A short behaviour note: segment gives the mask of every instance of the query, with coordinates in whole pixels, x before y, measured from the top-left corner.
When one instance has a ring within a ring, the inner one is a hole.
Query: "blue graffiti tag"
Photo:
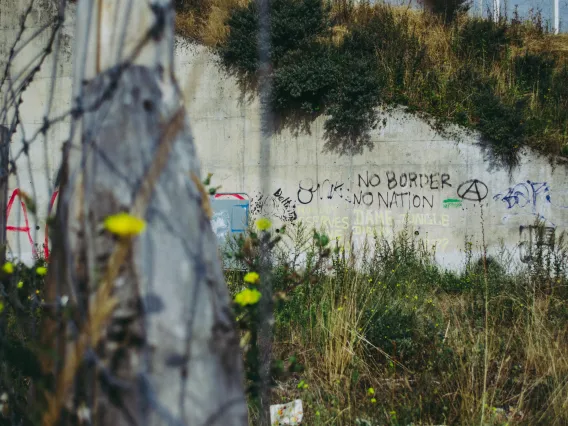
[[[551,190],[547,182],[533,182],[528,180],[525,182],[521,182],[494,196],[494,200],[504,202],[508,210],[522,210],[516,213],[510,213],[509,216],[524,215],[528,215],[535,216],[555,227],[557,226],[544,216],[542,209],[548,206],[552,206],[560,208],[568,208],[565,206],[553,203],[551,194]],[[525,207],[530,208],[530,212],[525,211]]]

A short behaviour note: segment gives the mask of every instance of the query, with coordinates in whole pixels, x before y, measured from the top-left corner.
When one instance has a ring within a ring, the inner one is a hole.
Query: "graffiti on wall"
[[[6,216],[7,224],[6,230],[12,232],[23,233],[30,245],[33,257],[37,259],[40,255],[38,248],[39,244],[35,243],[32,236],[32,229],[28,214],[28,209],[25,202],[26,195],[17,187],[12,193],[7,204]],[[212,229],[218,238],[223,238],[229,233],[237,231],[242,231],[242,229],[236,229],[228,210],[215,211],[211,220]],[[248,217],[248,201],[240,194],[234,194],[215,194],[215,200],[235,200],[243,204],[238,207],[245,207],[245,212],[239,216],[246,216],[244,220],[246,221]],[[48,225],[46,222],[44,240],[42,245],[44,259],[48,260],[50,256],[48,230]],[[17,209],[19,205],[23,226],[10,225],[10,218]],[[50,198],[48,209],[48,217],[52,213],[59,194],[59,189],[56,189]],[[41,229],[37,225],[36,230]],[[242,228],[246,227],[245,223]]]
[[[462,207],[462,201],[461,199],[457,199],[450,198],[443,200],[443,202],[442,207],[446,209],[454,208],[458,208]]]
[[[272,217],[277,218],[285,222],[295,221],[297,219],[296,204],[290,197],[284,194],[281,188],[278,188],[274,193],[266,195],[258,193],[251,198],[251,214],[255,216]]]
[[[28,210],[25,203],[23,194],[18,187],[12,193],[7,203],[6,220],[9,225],[10,216],[14,210],[13,208],[17,197],[20,205],[24,226],[17,226],[7,225],[7,231],[22,233],[26,235],[31,247],[34,258],[39,256],[37,249],[38,244],[35,243],[32,237],[30,224],[29,223]],[[48,231],[48,226],[46,222],[44,241],[43,244],[43,256],[47,259],[49,258]],[[59,194],[59,189],[56,189],[50,198],[48,209],[48,217],[51,213]],[[39,231],[39,225],[35,228]]]
[[[548,216],[551,207],[566,209],[568,206],[559,198],[553,201],[553,195],[550,187],[547,182],[535,182],[529,180],[518,183],[497,194],[493,197],[494,200],[502,202],[508,213],[502,218],[506,220],[513,216],[533,216],[551,226],[556,228],[557,224],[551,221]]]
[[[524,181],[517,183],[489,197],[488,185],[477,179],[471,179],[454,186],[448,173],[398,173],[392,172],[376,173],[368,171],[359,174],[351,187],[346,183],[327,179],[319,183],[308,179],[300,180],[296,194],[286,192],[281,188],[267,195],[257,193],[250,201],[250,213],[255,216],[278,218],[286,222],[292,222],[300,218],[307,226],[325,230],[332,239],[342,239],[349,235],[359,240],[378,232],[390,232],[393,225],[398,226],[406,223],[415,227],[422,233],[419,226],[440,227],[440,231],[425,234],[426,243],[443,249],[448,246],[450,240],[438,232],[450,227],[451,213],[448,209],[458,209],[469,202],[477,203],[489,198],[505,208],[504,220],[514,216],[530,216],[545,221],[545,235],[553,235],[559,223],[551,220],[551,208],[568,209],[568,199],[563,192],[553,192],[548,182]],[[43,245],[33,241],[33,231],[23,193],[16,189],[11,194],[7,206],[7,232],[24,233],[24,239],[29,242],[33,255],[49,258],[48,231],[46,223]],[[534,226],[522,226],[520,232],[520,257],[523,262],[529,262],[535,249],[543,244],[536,236]],[[231,229],[229,217],[226,212],[213,215],[211,223],[214,231],[218,236],[227,234]],[[216,194],[214,199],[226,199],[245,200],[240,194]],[[48,209],[50,215],[58,198],[58,189],[50,197]],[[15,214],[19,217],[20,223],[15,225]],[[435,197],[440,195],[444,195],[435,204]],[[338,202],[330,203],[315,203],[329,200]],[[444,210],[438,210],[440,205]]]
[[[449,173],[425,173],[405,172],[397,174],[393,171],[386,171],[385,174],[367,171],[358,175],[352,189],[347,183],[326,179],[321,182],[315,182],[311,179],[304,179],[299,182],[297,194],[297,200],[302,205],[307,205],[318,200],[328,200],[339,199],[353,205],[358,205],[382,209],[405,208],[434,208],[434,191],[441,190],[452,187]]]
[[[313,207],[307,206],[298,206],[297,210],[300,220],[309,227],[313,227],[324,230],[331,239],[342,239],[349,234],[356,239],[362,239],[367,236],[372,237],[376,231],[380,234],[390,233],[393,226],[402,226],[406,223],[415,226],[427,225],[448,228],[450,224],[450,218],[449,214],[425,213],[404,213],[396,214],[389,210],[374,210],[358,208],[352,209],[350,215],[346,215],[334,207],[328,206]],[[450,241],[446,238],[439,241],[438,247],[442,243],[446,245]]]
[[[479,202],[483,201],[487,196],[489,191],[487,185],[483,182],[477,179],[472,179],[464,182],[459,185],[457,189],[457,194],[460,199],[468,201]]]

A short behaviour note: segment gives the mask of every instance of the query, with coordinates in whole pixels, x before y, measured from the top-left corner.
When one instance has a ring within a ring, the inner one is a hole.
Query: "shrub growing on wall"
[[[343,153],[360,151],[365,146],[371,147],[369,131],[385,121],[377,111],[400,106],[428,121],[434,128],[447,136],[460,136],[447,130],[449,124],[457,124],[478,132],[498,159],[514,166],[523,145],[554,155],[566,151],[568,97],[566,91],[566,59],[561,50],[546,43],[548,35],[533,25],[516,20],[511,23],[460,17],[453,26],[447,26],[431,15],[404,11],[389,6],[361,4],[347,10],[328,7],[322,0],[274,0],[271,4],[271,53],[273,82],[272,105],[283,126],[300,127],[322,114],[328,115],[324,126],[327,148]],[[244,88],[254,88],[258,66],[257,42],[258,18],[256,4],[252,2],[246,6],[233,8],[228,19],[229,34],[217,46],[226,67],[237,74]]]

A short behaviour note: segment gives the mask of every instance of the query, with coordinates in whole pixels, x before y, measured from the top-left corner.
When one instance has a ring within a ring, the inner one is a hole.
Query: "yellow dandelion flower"
[[[374,403],[372,404],[376,403],[376,398],[371,398],[370,402],[371,400],[371,403]]]
[[[259,274],[255,272],[248,272],[244,277],[244,281],[247,283],[252,284],[256,284],[259,280]]]
[[[36,290],[35,293],[38,294],[41,292],[38,290]]]
[[[20,281],[19,283],[18,281],[17,288],[19,289],[23,288],[24,283],[22,282],[24,281]]]
[[[252,305],[256,304],[259,300],[262,294],[258,290],[252,289],[244,289],[236,295],[234,301],[241,306]]]
[[[133,216],[127,213],[120,213],[118,214],[109,216],[104,221],[104,228],[114,234],[122,237],[133,236],[141,233],[145,229],[146,223],[144,220]]]
[[[47,268],[42,266],[37,268],[36,269],[36,273],[41,276],[45,276],[47,273]]]
[[[268,230],[271,226],[272,225],[270,220],[266,218],[259,218],[256,222],[256,226],[259,230],[264,231]]]
[[[8,274],[12,274],[14,270],[13,264],[10,262],[6,262],[3,266],[2,268],[4,272]]]

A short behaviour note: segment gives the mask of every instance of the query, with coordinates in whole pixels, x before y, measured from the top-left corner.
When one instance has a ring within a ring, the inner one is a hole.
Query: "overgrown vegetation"
[[[322,114],[326,116],[325,127],[327,148],[341,152],[356,152],[373,145],[368,131],[384,123],[390,109],[399,106],[425,119],[436,129],[447,136],[460,137],[453,124],[458,124],[471,131],[477,131],[498,160],[514,166],[522,147],[528,147],[551,156],[568,153],[568,66],[567,62],[568,42],[566,35],[552,36],[543,25],[538,15],[527,21],[503,19],[498,23],[465,16],[463,2],[435,2],[442,7],[438,15],[387,6],[316,0],[272,0],[271,5],[271,54],[273,83],[272,104],[280,119],[279,125],[299,130]],[[178,19],[178,29],[181,34],[204,42],[218,51],[226,67],[237,76],[245,89],[254,88],[258,66],[257,44],[258,16],[255,2],[237,2],[233,0],[211,0],[196,8],[184,8]]]
[[[299,222],[274,230],[269,220],[262,219],[244,235],[230,240],[223,259],[232,267],[225,270],[228,286],[234,298],[233,307],[241,333],[241,346],[245,363],[250,424],[258,424],[264,386],[261,372],[265,348],[262,337],[267,319],[262,307],[269,307],[275,323],[270,333],[269,383],[273,388],[271,404],[286,402],[301,398],[304,404],[304,425],[407,425],[412,424],[563,425],[568,422],[568,251],[564,233],[551,236],[537,221],[533,247],[524,247],[522,264],[505,251],[489,258],[484,247],[465,240],[463,270],[447,271],[436,263],[433,249],[426,247],[407,224],[392,239],[377,235],[358,249],[347,251],[323,232],[308,228]],[[64,295],[53,305],[43,301],[45,262],[41,259],[31,268],[18,264],[4,263],[0,272],[0,424],[39,424],[46,402],[40,394],[53,386],[53,378],[43,374],[39,365],[38,324],[49,317],[69,318],[77,313]],[[27,399],[32,392],[38,398],[30,409]],[[210,186],[210,174],[204,182]]]
[[[378,236],[355,259],[320,233],[316,233],[300,224],[271,235],[280,241],[274,246],[271,278],[276,300],[274,341],[276,366],[287,366],[285,376],[278,376],[272,403],[283,403],[299,398],[304,402],[304,425],[400,425],[419,424],[562,425],[568,422],[568,321],[567,252],[563,236],[557,237],[552,247],[537,244],[532,263],[511,268],[514,263],[506,252],[492,258],[486,257],[482,248],[466,242],[464,251],[465,265],[461,272],[445,271],[434,262],[434,254],[405,227],[392,242]],[[240,260],[254,271],[261,240],[270,240],[266,233],[255,234],[236,242]],[[243,323],[243,308],[239,307],[239,322],[244,325],[242,346],[245,350],[249,380],[257,367],[250,351],[256,351],[252,321]],[[244,286],[262,291],[264,276],[243,282],[243,272],[227,272],[227,281],[234,295],[241,292]],[[251,408],[251,424],[257,424],[254,404]]]
[[[49,388],[48,380],[43,374],[37,355],[39,351],[38,339],[41,321],[45,313],[44,292],[44,285],[45,261],[40,259],[32,268],[20,263],[13,265],[9,263],[4,264],[0,273],[0,425],[27,424],[31,421],[40,422],[41,407],[37,406],[30,407],[27,402],[31,384],[34,383],[37,389]]]

